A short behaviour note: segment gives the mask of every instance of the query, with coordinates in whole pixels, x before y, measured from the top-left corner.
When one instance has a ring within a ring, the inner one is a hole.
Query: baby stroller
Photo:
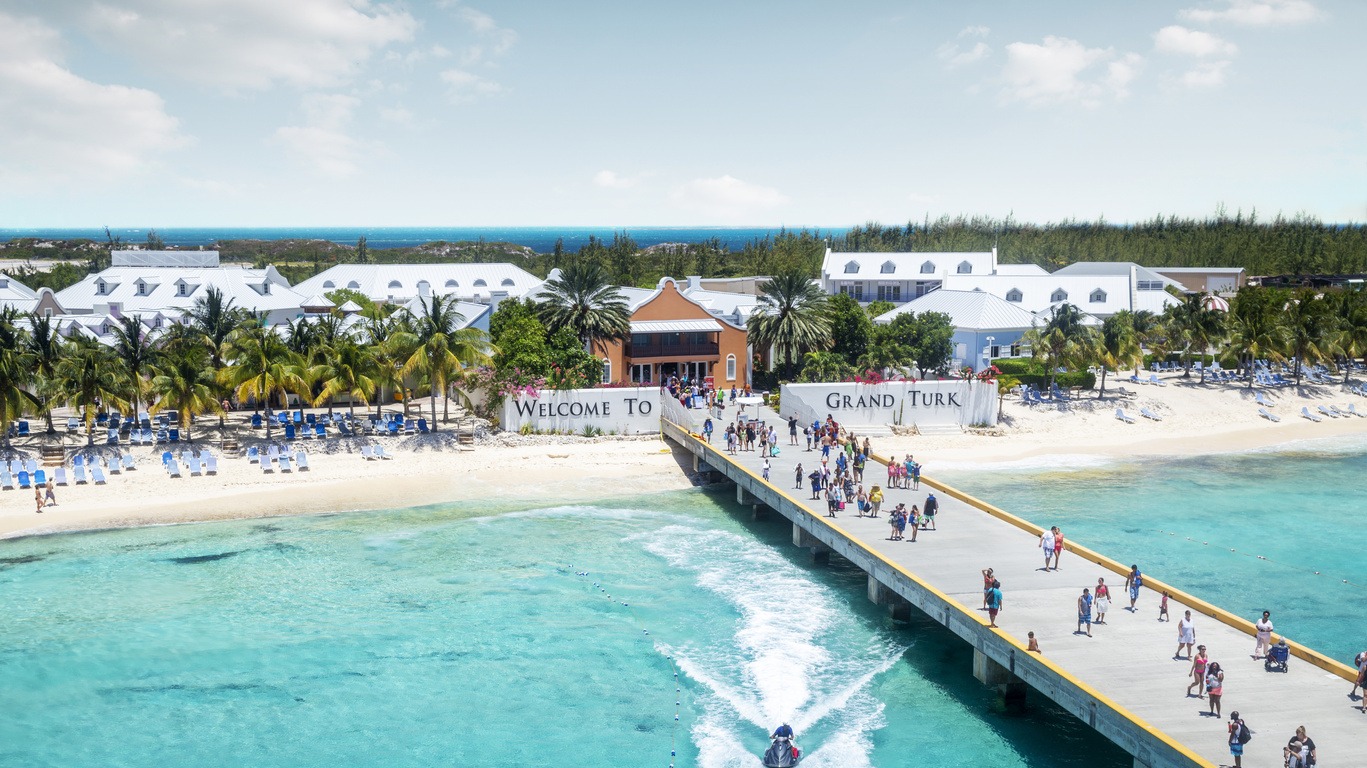
[[[1290,657],[1289,648],[1282,639],[1278,644],[1272,646],[1269,650],[1265,659],[1265,670],[1269,672],[1279,672],[1286,673],[1288,669],[1289,655]]]

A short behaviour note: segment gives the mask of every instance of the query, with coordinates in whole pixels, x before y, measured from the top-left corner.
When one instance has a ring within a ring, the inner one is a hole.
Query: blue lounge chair
[[[312,413],[307,413],[304,418],[304,423],[305,423],[311,426],[317,423],[317,419],[316,415]]]
[[[260,414],[255,413],[251,415],[250,420],[251,427],[254,429],[260,429],[263,425],[262,419]]]
[[[298,431],[300,439],[305,440],[312,440],[314,433],[313,428],[306,424],[300,426]]]
[[[343,420],[337,422],[338,431],[341,436],[348,437],[354,436],[354,432],[347,421]]]
[[[168,442],[173,443],[179,443],[179,430],[176,428],[172,428],[168,430]]]
[[[326,439],[326,427],[321,423],[316,423],[313,429],[314,435],[317,439]]]
[[[249,463],[259,463],[260,459],[260,453],[259,448],[255,446],[252,446],[248,448],[246,455]]]
[[[111,428],[107,430],[107,444],[115,446],[119,445],[119,433],[117,429]]]
[[[392,436],[396,436],[400,434],[400,423],[398,422],[390,421],[387,428],[388,433]]]
[[[18,436],[22,437],[30,435],[30,426],[28,421],[18,421]]]
[[[296,433],[294,425],[291,422],[284,425],[285,440],[296,440]]]
[[[412,419],[408,419],[404,422],[403,431],[405,435],[413,435],[416,431],[416,422]]]
[[[303,414],[302,410],[297,410],[292,413],[293,423],[298,424],[303,421]]]
[[[419,418],[417,421],[417,429],[420,434],[426,434],[430,431],[427,423],[424,418]]]
[[[109,420],[109,413],[96,413],[96,426],[102,428],[107,428]]]
[[[45,470],[39,469],[33,473],[35,485],[41,486],[46,485],[48,479]]]
[[[20,489],[32,488],[30,475],[26,470],[22,470],[16,474]]]
[[[98,465],[93,465],[91,468],[91,476],[94,483],[98,485],[105,484],[106,480],[102,468]]]

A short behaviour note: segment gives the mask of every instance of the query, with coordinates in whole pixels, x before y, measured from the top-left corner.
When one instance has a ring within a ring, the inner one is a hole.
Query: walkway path
[[[982,568],[991,567],[1002,584],[1004,607],[997,620],[1001,630],[1024,644],[1028,631],[1034,631],[1044,654],[1067,671],[1214,765],[1231,765],[1226,729],[1229,713],[1238,710],[1255,734],[1242,764],[1255,768],[1283,765],[1281,750],[1299,725],[1306,726],[1324,766],[1367,765],[1367,718],[1347,696],[1352,684],[1336,672],[1293,657],[1287,675],[1265,672],[1263,662],[1251,659],[1255,641],[1247,631],[1206,614],[1219,611],[1192,598],[1190,606],[1174,595],[1169,604],[1171,622],[1157,622],[1160,595],[1150,589],[1163,574],[1148,574],[1134,613],[1129,612],[1123,576],[1071,552],[1063,553],[1060,570],[1045,572],[1037,535],[944,492],[936,492],[940,505],[936,531],[921,531],[917,541],[890,541],[886,511],[900,502],[922,506],[932,489],[923,481],[920,491],[886,490],[883,519],[857,518],[853,503],[830,523],[861,546],[879,553],[969,609],[978,610],[982,604]],[[1174,659],[1178,621],[1189,607],[1193,610],[1197,640],[1226,671],[1222,719],[1206,715],[1206,701],[1185,695],[1190,661]],[[795,489],[794,466],[801,461],[805,474],[820,465],[820,452],[789,446],[786,423],[765,407],[759,416],[779,426],[781,457],[772,460],[771,483],[817,515],[826,515],[825,501],[812,501],[809,480]],[[1092,625],[1093,638],[1076,634],[1076,600],[1084,586],[1092,588],[1104,577],[1114,597],[1106,625]],[[730,459],[758,474],[762,456],[748,451]],[[864,486],[885,485],[886,469],[871,463]],[[1275,617],[1277,600],[1295,599],[1290,595],[1269,599]],[[720,428],[712,444],[725,451]],[[706,415],[696,410],[697,425]]]

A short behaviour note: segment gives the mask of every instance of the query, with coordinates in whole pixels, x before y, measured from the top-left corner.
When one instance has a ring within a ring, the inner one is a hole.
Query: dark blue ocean
[[[243,240],[318,239],[353,245],[364,235],[370,248],[410,247],[437,241],[475,241],[482,237],[489,242],[508,242],[529,247],[541,253],[551,252],[557,239],[563,237],[565,250],[576,250],[593,236],[611,241],[615,232],[626,232],[642,247],[666,243],[694,243],[716,238],[733,250],[738,250],[750,241],[778,234],[777,228],[658,227],[311,227],[287,228],[187,227],[155,229],[167,245],[185,247],[206,246],[225,240]],[[69,239],[85,238],[100,241],[107,239],[102,228],[0,228],[0,243],[14,238]],[[148,228],[111,228],[112,233],[127,243],[145,242]],[[832,228],[807,228],[822,235],[844,235],[846,227]]]

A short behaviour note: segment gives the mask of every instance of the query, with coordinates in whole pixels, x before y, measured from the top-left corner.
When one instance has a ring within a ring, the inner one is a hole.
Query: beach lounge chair
[[[1137,393],[1130,391],[1123,387],[1118,387],[1116,391],[1119,396],[1124,398],[1131,399],[1137,397]]]
[[[29,422],[25,421],[19,421],[17,425],[17,435],[21,437],[25,436],[29,436],[30,433]]]
[[[386,453],[385,452],[382,445],[376,445],[374,448],[375,457],[379,459],[389,460],[393,458],[393,456]]]
[[[260,414],[253,413],[250,418],[250,422],[251,428],[256,429],[262,428],[263,424],[262,419]]]
[[[198,476],[202,476],[203,470],[202,463],[198,457],[192,457],[187,464],[190,477]]]
[[[79,467],[85,465],[85,459],[83,455],[78,454],[73,457],[72,462],[73,467]]]
[[[355,436],[348,422],[344,420],[336,422],[337,429],[340,435],[346,437]]]
[[[8,467],[9,470],[12,475],[17,475],[18,472],[23,470],[24,468],[23,464],[16,459],[10,461]],[[3,461],[0,461],[0,465],[3,465]]]
[[[169,428],[168,431],[168,443],[179,443],[179,430],[176,428]]]
[[[291,422],[284,425],[285,439],[291,441],[296,439],[296,431],[294,426]]]
[[[107,444],[115,446],[119,445],[119,431],[114,428],[107,429]]]
[[[87,483],[86,467],[78,464],[73,467],[73,477],[75,484],[79,485]]]
[[[304,423],[305,423],[311,426],[317,424],[317,417],[314,413],[309,413],[304,416]]]
[[[418,433],[423,434],[428,434],[430,431],[427,423],[424,418],[419,418],[417,421],[417,427]]]
[[[390,421],[387,426],[387,431],[389,435],[396,436],[400,434],[402,423],[397,421]]]
[[[132,471],[136,470],[136,466],[135,461],[131,453],[122,455],[121,461],[122,465],[125,470]]]
[[[267,462],[273,463],[277,461],[280,455],[280,451],[279,447],[275,445],[270,445],[266,453]]]
[[[289,473],[292,471],[290,458],[288,454],[284,454],[279,457],[278,462],[281,473]]]
[[[45,470],[40,469],[33,473],[34,482],[36,486],[42,486],[46,485],[48,479]]]
[[[68,432],[76,432],[80,427],[81,423],[79,419],[75,417],[70,417],[67,421],[67,428]]]
[[[68,481],[65,467],[59,467],[54,470],[54,484],[60,486],[68,486]]]
[[[107,467],[109,470],[110,474],[121,474],[121,462],[120,458],[116,456],[114,459],[108,462]]]
[[[30,475],[35,474],[38,470],[38,466],[37,461],[33,459],[26,460],[25,466]]]
[[[408,419],[404,422],[403,429],[403,433],[406,435],[413,435],[416,431],[416,422],[412,419]]]
[[[1266,407],[1274,407],[1274,403],[1264,396],[1260,391],[1255,394],[1255,401],[1258,405]]]
[[[325,424],[321,423],[316,423],[313,429],[316,439],[326,439],[327,436]]]
[[[252,446],[247,449],[246,456],[250,464],[251,463],[259,463],[260,459],[260,453],[259,448],[255,446]]]
[[[1125,414],[1123,409],[1117,408],[1115,412],[1115,418],[1129,424],[1135,424],[1135,419]]]
[[[15,484],[13,476],[5,465],[0,464],[0,490],[14,490]]]
[[[302,472],[310,470],[307,455],[304,451],[298,451],[295,455],[295,461],[298,471]]]
[[[1149,378],[1149,383],[1159,386],[1165,386],[1165,382],[1161,381],[1156,375],[1151,375]]]
[[[1337,415],[1331,411],[1323,405],[1318,405],[1317,410],[1322,414],[1331,418],[1337,418]]]
[[[1311,413],[1307,407],[1303,407],[1301,410],[1301,415],[1305,418],[1310,420],[1313,422],[1320,422],[1323,420],[1321,418]]]
[[[314,433],[312,427],[305,425],[300,428],[299,438],[303,440],[312,440]]]
[[[1326,406],[1329,412],[1336,417],[1345,417],[1349,415],[1345,411],[1341,410],[1336,406],[1332,404]]]
[[[361,454],[362,458],[368,461],[372,460],[376,458],[371,447],[367,445],[361,447]]]
[[[17,479],[19,488],[24,489],[31,488],[31,476],[26,470],[22,470],[17,473]]]
[[[107,428],[109,420],[109,414],[105,412],[97,412],[95,419],[96,426],[100,428]]]
[[[263,474],[270,474],[274,472],[274,466],[272,462],[269,458],[265,458],[259,463]]]
[[[216,475],[218,469],[217,458],[211,454],[204,459],[205,471],[205,475]]]
[[[176,460],[172,459],[166,465],[168,476],[174,478],[178,478],[182,477],[182,473],[179,464]]]
[[[1349,403],[1345,412],[1354,416],[1361,417],[1365,415],[1361,412],[1360,412],[1355,408],[1355,404]]]
[[[98,465],[91,466],[91,476],[94,484],[101,485],[106,483],[106,479],[102,468]]]

